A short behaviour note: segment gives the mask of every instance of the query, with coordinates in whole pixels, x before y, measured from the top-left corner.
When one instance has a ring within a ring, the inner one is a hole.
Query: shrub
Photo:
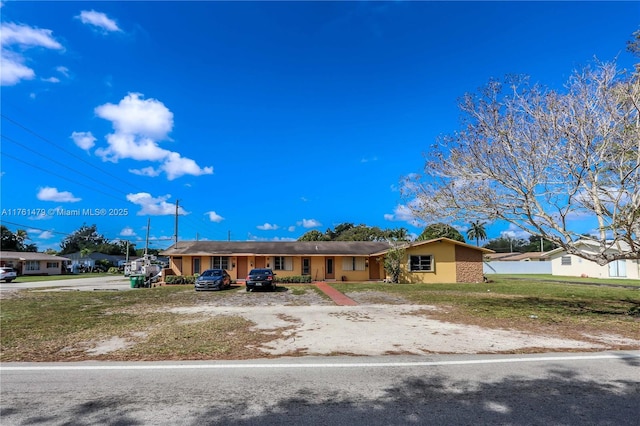
[[[194,284],[197,277],[193,275],[189,276],[185,276],[169,275],[165,277],[165,283],[167,284],[178,285],[190,284]]]
[[[307,275],[303,275],[305,276],[294,276],[280,277],[276,277],[276,282],[279,283],[311,283],[312,281],[311,276]]]
[[[122,272],[116,267],[110,267],[107,272],[107,273],[112,274],[119,274]]]

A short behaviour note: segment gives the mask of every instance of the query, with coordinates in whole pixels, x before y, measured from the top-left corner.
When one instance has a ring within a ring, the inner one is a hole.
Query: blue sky
[[[1,181],[2,223],[13,230],[24,228],[40,249],[59,248],[60,239],[83,224],[94,225],[109,239],[128,239],[143,247],[148,217],[153,248],[167,248],[172,242],[176,199],[180,205],[179,239],[240,240],[294,240],[313,228],[321,231],[344,222],[387,228],[406,227],[413,235],[422,232],[405,210],[398,190],[401,178],[424,167],[422,153],[441,135],[455,131],[460,123],[456,102],[463,93],[476,90],[491,78],[520,72],[543,84],[560,88],[572,71],[591,62],[595,56],[631,68],[634,59],[624,48],[640,21],[639,2],[94,2],[8,2],[2,3]],[[487,227],[491,239],[514,230],[499,222]]]

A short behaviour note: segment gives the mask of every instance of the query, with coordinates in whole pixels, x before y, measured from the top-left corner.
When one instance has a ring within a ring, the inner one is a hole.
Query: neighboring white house
[[[66,269],[66,265],[70,260],[69,258],[51,255],[43,253],[27,252],[0,251],[0,265],[14,268],[19,275],[61,275]]]
[[[563,248],[559,248],[546,253],[544,257],[548,258],[552,265],[552,275],[565,276],[583,276],[597,278],[603,278],[640,279],[640,259],[623,260],[613,261],[608,264],[601,266],[596,263],[568,253]],[[582,240],[575,243],[584,252],[598,253],[599,245],[594,242],[586,240]],[[609,249],[608,252],[614,252],[618,250],[623,251],[629,247],[623,244],[618,247]]]

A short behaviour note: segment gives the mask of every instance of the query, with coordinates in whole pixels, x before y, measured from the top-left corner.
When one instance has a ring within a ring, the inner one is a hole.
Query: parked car
[[[16,271],[12,268],[8,267],[0,267],[0,281],[3,281],[8,283],[16,279],[17,277]]]
[[[269,289],[272,291],[276,291],[276,286],[275,275],[271,269],[263,268],[258,268],[256,269],[252,269],[246,279],[246,291],[251,291],[256,288]]]
[[[194,287],[196,291],[205,290],[221,290],[230,287],[231,283],[231,279],[229,274],[223,269],[210,269],[205,271],[196,279]]]

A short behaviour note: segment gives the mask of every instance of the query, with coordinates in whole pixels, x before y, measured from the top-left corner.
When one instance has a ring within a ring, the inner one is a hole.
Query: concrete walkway
[[[339,306],[358,306],[357,302],[335,289],[325,282],[318,282],[314,284],[328,296]]]

